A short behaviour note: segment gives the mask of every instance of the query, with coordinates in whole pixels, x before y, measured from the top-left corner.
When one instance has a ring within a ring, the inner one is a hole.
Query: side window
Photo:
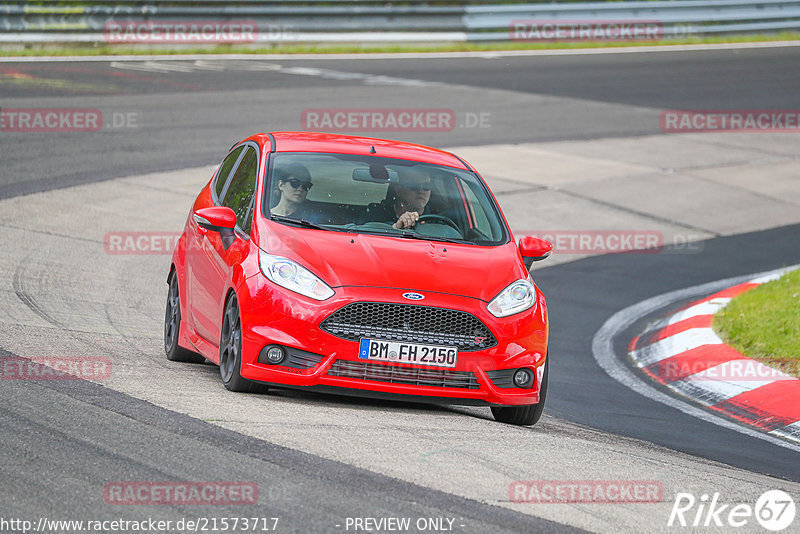
[[[221,198],[228,177],[242,150],[246,147],[242,146],[232,152],[226,157],[221,166],[214,185],[214,189],[217,196],[217,200]]]
[[[229,207],[237,214],[237,223],[242,230],[249,234],[250,229],[245,219],[253,196],[255,192],[258,161],[256,150],[249,146],[246,152],[232,178],[230,184],[222,202],[223,206]]]

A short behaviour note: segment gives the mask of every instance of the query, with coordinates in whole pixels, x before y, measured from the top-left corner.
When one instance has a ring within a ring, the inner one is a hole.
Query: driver
[[[425,170],[410,168],[402,168],[398,170],[399,182],[389,186],[386,199],[380,203],[370,205],[366,211],[366,219],[372,221],[390,222],[395,229],[413,228],[425,211],[431,196],[431,178]]]

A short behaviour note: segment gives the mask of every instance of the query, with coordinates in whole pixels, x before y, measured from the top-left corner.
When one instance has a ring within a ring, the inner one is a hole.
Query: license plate
[[[408,343],[391,341],[368,339],[360,339],[359,355],[360,359],[374,360],[399,363],[445,367],[455,367],[458,353],[457,347]]]

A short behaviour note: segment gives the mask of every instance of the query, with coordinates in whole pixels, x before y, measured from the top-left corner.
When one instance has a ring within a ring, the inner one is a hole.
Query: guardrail
[[[735,33],[761,33],[800,29],[800,1],[782,0],[754,2],[743,0],[684,0],[644,2],[639,1],[536,5],[466,6],[464,20],[472,40],[496,40],[504,35],[509,38],[509,27],[515,21],[575,21],[601,23],[624,22],[653,23],[659,25],[663,37]]]
[[[189,44],[229,42],[259,44],[349,42],[394,42],[606,40],[654,40],[671,37],[740,33],[766,33],[800,29],[800,0],[702,0],[501,4],[444,3],[413,0],[404,2],[328,0],[320,2],[245,0],[234,5],[216,0],[151,0],[147,1],[75,3],[42,1],[0,5],[0,43],[73,42],[147,44]],[[210,24],[216,38],[204,40],[203,32]],[[229,31],[232,26],[247,32],[243,37]],[[183,28],[185,34],[182,42],[175,28]],[[158,31],[170,33],[172,40],[164,39]],[[185,38],[194,30],[194,39]]]

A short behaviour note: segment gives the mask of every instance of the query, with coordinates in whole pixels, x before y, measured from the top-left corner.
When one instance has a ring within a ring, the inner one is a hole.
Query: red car
[[[196,199],[173,254],[165,319],[165,351],[169,360],[203,362],[205,358],[219,365],[224,386],[233,391],[254,391],[276,386],[343,394],[452,404],[489,405],[497,421],[530,426],[542,415],[548,379],[548,320],[545,298],[529,274],[530,263],[548,256],[553,245],[534,237],[522,238],[518,247],[496,201],[478,173],[462,159],[450,153],[419,145],[378,139],[317,133],[281,132],[254,135],[235,145]]]

